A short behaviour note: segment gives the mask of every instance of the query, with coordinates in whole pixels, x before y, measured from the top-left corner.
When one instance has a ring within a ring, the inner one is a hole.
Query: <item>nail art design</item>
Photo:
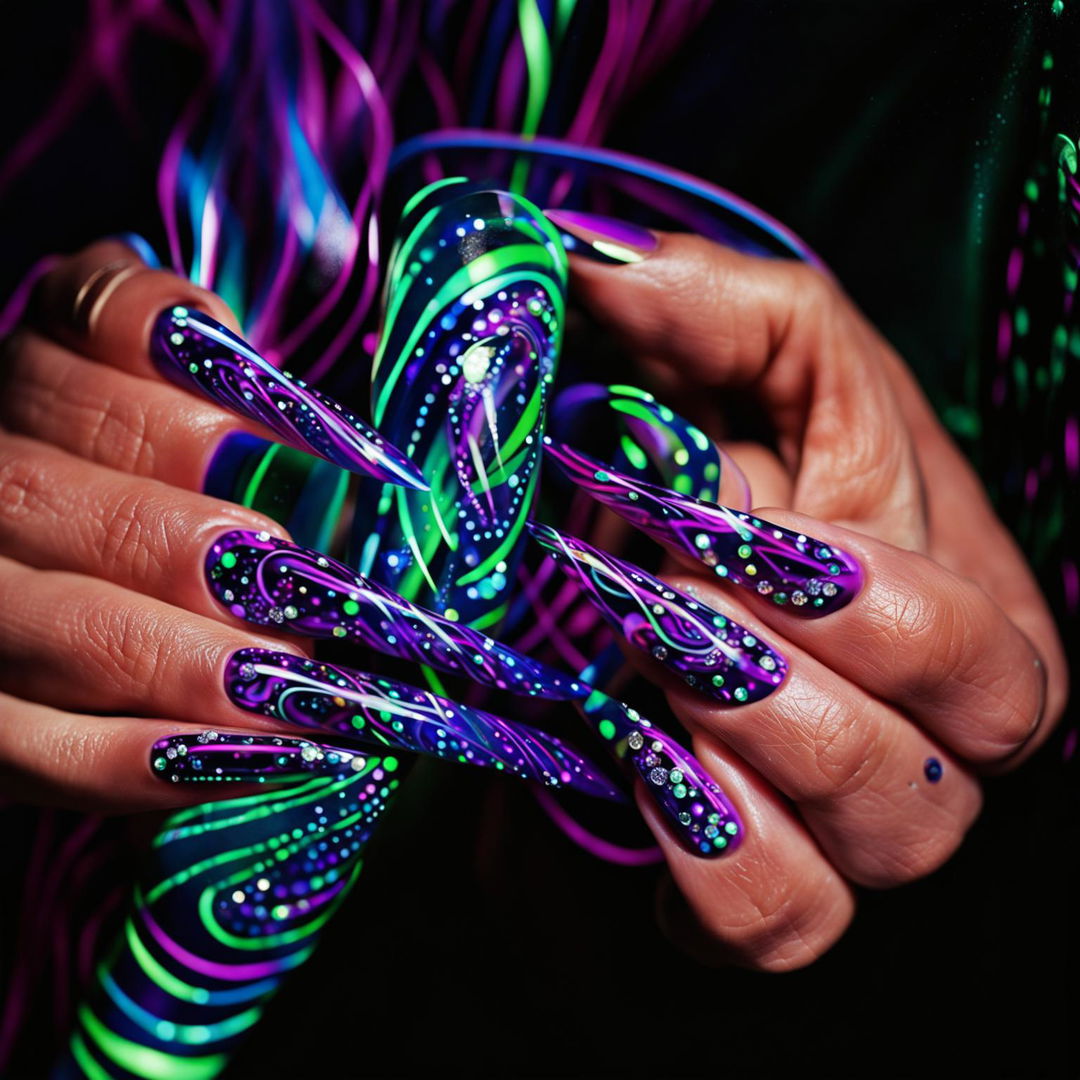
[[[624,798],[594,763],[552,735],[523,724],[514,724],[484,711],[460,705],[445,698],[401,682],[284,653],[248,647],[232,655],[226,667],[225,688],[230,700],[241,708],[297,726],[316,729],[337,739],[367,745],[381,753],[392,747],[501,771],[554,788],[568,787],[592,796],[620,801]]]
[[[415,196],[403,217],[387,276],[388,301],[372,375],[372,417],[382,433],[408,450],[430,484],[430,493],[397,492],[392,501],[370,491],[371,509],[356,515],[355,549],[363,554],[360,568],[407,599],[468,624],[497,624],[511,597],[517,566],[527,542],[523,529],[535,498],[550,388],[555,377],[564,324],[566,261],[553,229],[532,203],[507,191],[476,189],[473,184],[436,182]]]
[[[179,734],[158,739],[151,748],[150,761],[152,773],[163,781],[190,783],[201,782],[285,782],[320,775],[349,775],[362,771],[367,763],[366,757],[353,751],[305,740],[268,735],[224,734],[207,730],[197,735]]]
[[[585,684],[482,634],[413,605],[334,560],[263,533],[234,530],[217,539],[207,557],[206,572],[211,591],[235,616],[260,625],[287,625],[306,636],[343,638],[393,656],[415,661],[513,693],[573,702],[586,724],[599,735],[614,758],[648,779],[647,789],[680,841],[697,854],[717,855],[732,849],[741,833],[737,813],[700,764],[674,740],[632,709]],[[718,822],[737,826],[724,847],[702,848],[703,829]],[[685,781],[671,779],[672,768],[690,780],[703,809],[700,815],[681,803],[684,796],[674,790]],[[653,742],[662,742],[666,756],[650,748]],[[658,767],[669,771],[666,780],[652,770]],[[629,736],[643,730],[641,746]],[[659,766],[650,764],[650,753],[660,759]]]
[[[580,704],[582,714],[601,738],[608,742],[614,757],[630,764],[645,783],[645,788],[684,847],[701,856],[714,857],[734,850],[742,841],[744,829],[737,811],[702,765],[675,739],[658,728],[635,710],[596,690]]]
[[[579,243],[567,243],[567,250],[571,253],[579,252],[582,244],[588,250],[594,251],[616,262],[625,264],[639,262],[658,248],[659,241],[655,234],[639,225],[607,216],[569,210],[545,210],[544,215],[557,227]]]
[[[654,657],[694,688],[725,703],[740,704],[756,701],[770,694],[783,679],[788,667],[782,656],[742,626],[713,609],[676,590],[632,564],[609,555],[576,538],[561,534],[549,526],[530,522],[529,529],[536,540],[549,550],[565,571],[582,584],[585,595],[630,644]]]
[[[785,529],[750,514],[702,501],[628,477],[578,451],[549,439],[545,451],[580,487],[685,561],[705,564],[719,577],[758,594],[800,615],[821,616],[840,610],[858,593],[862,583],[862,571],[853,556],[808,536]]]
[[[588,688],[573,678],[513,650],[472,629],[418,607],[329,557],[263,533],[235,529],[218,538],[207,555],[206,574],[212,592],[234,616],[263,626],[280,626],[308,637],[344,639],[387,654],[425,664],[480,683],[524,695],[572,700]]]
[[[178,306],[162,311],[152,328],[150,354],[162,374],[187,389],[197,389],[211,400],[272,429],[284,443],[327,460],[346,469],[409,488],[427,490],[427,484],[417,466],[373,428],[333,400],[273,366],[225,326],[201,312]]]

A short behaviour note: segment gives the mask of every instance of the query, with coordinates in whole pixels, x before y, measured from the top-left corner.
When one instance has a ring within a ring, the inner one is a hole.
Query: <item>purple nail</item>
[[[706,695],[730,704],[744,704],[765,698],[782,682],[788,665],[782,656],[739,624],[627,562],[615,558],[573,537],[561,534],[548,526],[528,523],[533,537],[551,552],[567,574],[577,580],[594,606],[633,646],[651,655],[692,687]]]
[[[300,739],[269,735],[231,734],[207,730],[197,735],[177,734],[157,740],[151,748],[150,763],[153,774],[163,781],[190,783],[203,782],[283,782],[306,778],[314,774],[351,775],[363,771],[370,761],[377,764],[379,758],[332,746]]]
[[[419,467],[366,423],[328,397],[285,372],[280,372],[225,326],[201,312],[177,305],[160,313],[151,333],[150,355],[161,373],[186,389],[196,389],[210,399],[240,415],[266,425],[286,444],[313,454],[350,471],[418,490],[429,489]]]
[[[545,451],[578,486],[688,563],[704,564],[720,577],[803,616],[822,616],[836,611],[848,604],[862,586],[862,571],[854,557],[833,546],[740,511],[706,502],[625,476],[589,456],[567,446],[548,440]]]
[[[300,727],[315,729],[333,739],[366,746],[376,753],[392,747],[509,773],[553,788],[568,787],[594,797],[623,801],[624,797],[596,764],[552,735],[455,702],[401,682],[284,653],[248,647],[233,654],[226,667],[225,686],[229,699],[240,708]]]
[[[588,687],[569,676],[503,645],[477,631],[419,607],[325,555],[259,531],[233,530],[217,538],[207,556],[205,571],[211,592],[234,616],[259,625],[278,626],[308,637],[342,639],[382,653],[425,664],[488,686],[530,696],[572,700],[588,692]]]
[[[414,605],[329,557],[264,533],[235,530],[218,537],[206,558],[206,576],[211,591],[234,616],[259,625],[287,626],[305,636],[342,639],[393,656],[422,663],[485,685],[523,695],[573,702],[586,724],[600,737],[613,758],[647,780],[647,790],[674,833],[688,849],[702,856],[717,856],[734,847],[742,833],[735,809],[691,754],[635,710],[592,687],[472,629]],[[723,828],[725,841],[718,845],[702,831],[715,824]],[[693,806],[682,804],[691,789],[695,792]],[[654,742],[663,743],[664,753],[651,749]],[[663,782],[657,768],[666,769],[669,775]]]
[[[569,210],[544,210],[545,216],[559,229],[568,234],[575,242],[566,245],[568,253],[580,252],[578,242],[585,246],[585,252],[592,251],[620,263],[632,263],[640,261],[659,247],[659,241],[655,234],[641,226],[615,218]]]

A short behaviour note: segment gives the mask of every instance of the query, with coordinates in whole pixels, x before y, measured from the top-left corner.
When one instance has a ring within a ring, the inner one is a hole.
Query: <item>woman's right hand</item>
[[[58,264],[40,285],[33,325],[21,326],[6,343],[0,403],[0,774],[3,791],[20,800],[92,809],[134,810],[196,802],[207,795],[201,785],[161,784],[148,767],[150,748],[159,737],[238,722],[222,692],[221,671],[230,653],[251,645],[297,653],[299,645],[281,634],[250,634],[234,626],[206,589],[200,570],[213,537],[236,527],[286,536],[281,525],[248,509],[199,493],[210,460],[224,439],[239,431],[272,439],[270,431],[165,382],[154,371],[146,349],[151,320],[170,305],[189,305],[235,327],[234,318],[219,298],[171,274],[146,268],[123,244],[105,240]]]
[[[170,273],[149,269],[123,244],[105,240],[57,264],[36,291],[32,325],[21,326],[6,344],[0,414],[0,782],[5,793],[26,801],[89,809],[136,810],[187,804],[253,782],[284,781],[315,772],[338,773],[362,766],[365,745],[385,755],[386,745],[457,758],[556,786],[564,784],[600,797],[619,797],[601,770],[555,737],[441,699],[418,689],[309,661],[300,639],[278,630],[286,615],[272,609],[265,632],[252,633],[239,626],[228,591],[208,587],[208,565],[228,569],[236,555],[210,556],[219,538],[254,534],[256,544],[289,537],[279,523],[243,507],[199,493],[212,459],[224,441],[239,433],[290,444],[358,473],[415,487],[425,481],[408,459],[340,405],[275,369],[229,333],[236,321],[219,298]],[[228,409],[187,391],[189,386],[230,405]],[[335,700],[342,703],[342,717],[326,714]],[[436,740],[430,732],[445,726],[452,736]],[[236,738],[215,733],[221,726],[240,731]],[[383,725],[391,707],[399,724]]]

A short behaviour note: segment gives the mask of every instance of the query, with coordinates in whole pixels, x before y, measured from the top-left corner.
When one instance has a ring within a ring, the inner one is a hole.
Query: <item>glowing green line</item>
[[[457,579],[456,584],[460,586],[468,585],[485,577],[494,565],[508,556],[515,546],[518,537],[523,529],[538,477],[539,473],[535,472],[530,476],[527,490],[522,501],[522,512],[512,527],[503,543],[486,559],[479,565]]]
[[[245,507],[251,507],[255,497],[273,459],[282,448],[281,444],[274,443],[264,454],[253,474],[247,486],[241,501]]]
[[[84,1004],[78,1011],[79,1019],[87,1033],[110,1060],[137,1076],[166,1080],[210,1080],[223,1070],[228,1062],[228,1056],[224,1054],[191,1057],[169,1054],[140,1045],[113,1032],[102,1023]]]
[[[521,133],[526,137],[535,135],[538,130],[549,91],[551,78],[551,50],[546,28],[536,0],[519,0],[518,7],[519,20],[528,73],[528,89],[526,107]],[[528,157],[519,156],[513,170],[510,190],[523,193],[526,185],[530,165]]]
[[[70,1042],[70,1046],[72,1054],[79,1066],[85,1074],[88,1080],[113,1080],[109,1073],[105,1071],[89,1051],[80,1033],[76,1031]]]

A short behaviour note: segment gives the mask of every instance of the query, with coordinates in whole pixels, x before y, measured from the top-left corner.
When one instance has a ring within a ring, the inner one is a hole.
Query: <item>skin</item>
[[[757,399],[775,427],[777,453],[755,446],[725,445],[749,476],[760,516],[833,543],[859,558],[868,580],[850,606],[812,621],[683,569],[668,578],[769,640],[789,659],[792,671],[777,692],[751,705],[732,709],[696,696],[652,664],[648,674],[668,687],[671,706],[694,736],[694,751],[741,810],[748,838],[730,857],[703,861],[679,848],[643,797],[638,802],[665,852],[675,887],[665,890],[661,915],[670,935],[701,958],[779,972],[808,964],[840,938],[854,914],[854,886],[890,887],[924,876],[949,859],[980,810],[979,773],[1014,768],[1044,740],[1063,710],[1067,689],[1062,649],[1040,592],[974,476],[935,419],[904,364],[828,277],[802,266],[741,256],[696,238],[661,234],[658,249],[639,263],[614,267],[573,259],[575,296],[624,339],[666,395],[706,400],[737,388]],[[167,273],[139,268],[97,304],[88,328],[75,329],[70,314],[80,286],[98,266],[133,254],[105,241],[59,263],[42,285],[33,322],[8,342],[0,417],[0,778],[23,799],[81,807],[141,809],[199,801],[205,793],[155,783],[146,764],[148,746],[165,733],[261,724],[226,701],[220,679],[227,655],[244,646],[303,648],[271,633],[251,634],[214,603],[202,582],[202,560],[213,536],[236,526],[285,535],[277,523],[197,492],[219,439],[235,430],[271,435],[162,380],[148,361],[147,332],[158,311],[174,302],[195,306],[236,327],[222,301]],[[941,784],[927,784],[921,766],[932,755],[945,765]],[[197,715],[197,726],[166,718]]]

